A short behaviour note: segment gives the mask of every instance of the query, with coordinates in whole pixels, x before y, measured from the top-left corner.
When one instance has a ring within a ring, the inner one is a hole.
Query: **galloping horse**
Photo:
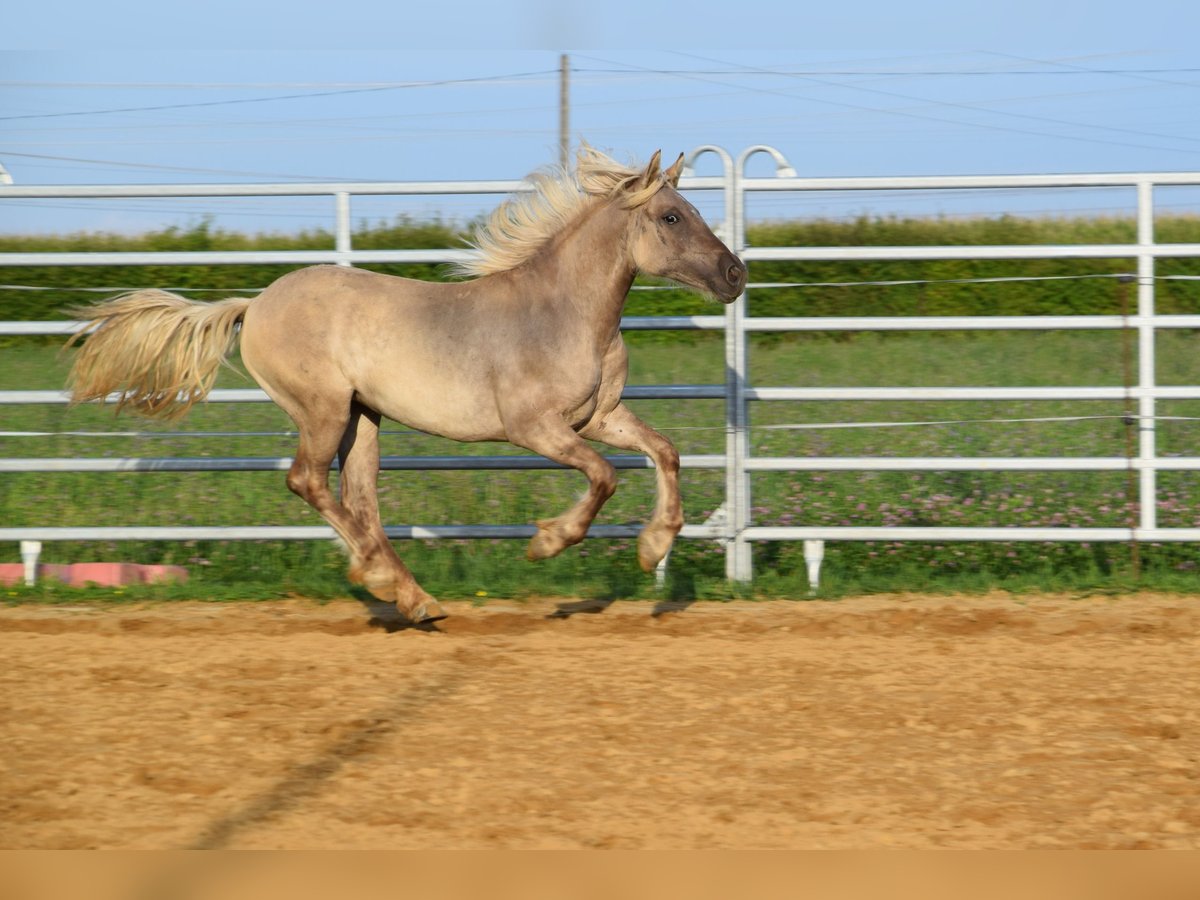
[[[627,168],[585,145],[572,172],[551,170],[530,177],[534,191],[506,200],[476,232],[472,259],[457,270],[466,280],[432,283],[337,266],[312,266],[280,277],[254,299],[233,298],[205,304],[159,290],[140,290],[74,312],[86,325],[67,345],[87,334],[68,381],[74,403],[117,396],[117,406],[162,419],[180,416],[208,393],[240,330],[242,360],[250,374],[297,425],[300,444],[286,479],[288,487],[315,508],[340,536],[350,556],[349,577],[417,623],[443,617],[441,606],[417,584],[386,538],[378,512],[379,430],[382,416],[416,429],[460,441],[507,441],[583,472],[590,484],[585,495],[563,515],[539,521],[526,556],[545,559],[582,540],[598,511],[616,490],[615,470],[585,439],[649,455],[657,470],[656,506],[638,541],[639,564],[648,572],[665,556],[683,524],[678,488],[679,455],[670,441],[639,420],[620,399],[627,375],[627,352],[618,327],[628,292],[638,272],[666,278],[728,303],[746,286],[746,266],[728,250],[676,189],[684,157],[663,171],[657,151],[644,169]],[[327,477],[335,455],[341,457],[340,497],[331,492]]]

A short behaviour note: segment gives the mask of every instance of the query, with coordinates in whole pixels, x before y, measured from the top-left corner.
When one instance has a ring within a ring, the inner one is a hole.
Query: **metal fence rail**
[[[1155,334],[1161,329],[1200,328],[1200,315],[1157,315],[1155,305],[1158,259],[1200,256],[1200,243],[1157,243],[1154,230],[1155,188],[1200,185],[1200,173],[1160,173],[898,178],[799,178],[776,149],[754,145],[735,157],[720,147],[704,146],[689,155],[689,168],[704,154],[716,154],[723,169],[721,177],[684,176],[684,191],[723,191],[724,217],[718,233],[748,263],[769,261],[1127,259],[1131,270],[1124,280],[1136,283],[1136,309],[1125,315],[864,317],[748,317],[745,296],[716,316],[625,317],[623,329],[699,329],[725,332],[725,384],[629,386],[626,398],[724,399],[726,442],[724,454],[683,456],[683,467],[725,470],[725,501],[720,514],[704,524],[686,524],[681,537],[726,542],[726,575],[747,582],[754,576],[750,548],[754,541],[805,541],[813,576],[819,567],[822,541],[1198,541],[1200,528],[1161,528],[1156,518],[1157,472],[1200,470],[1200,457],[1159,457],[1156,446],[1157,402],[1200,399],[1200,386],[1156,384]],[[1064,400],[1124,401],[1136,405],[1137,446],[1129,457],[758,457],[750,451],[748,405],[775,401]],[[878,247],[749,247],[746,240],[746,199],[757,192],[1000,190],[1121,187],[1135,191],[1136,240],[1128,244]],[[1127,330],[1136,333],[1137,372],[1127,387],[801,387],[756,385],[748,363],[747,336],[753,333],[796,331],[948,331]],[[751,511],[751,473],[781,471],[923,471],[1128,471],[1138,479],[1138,522],[1129,528],[768,526],[754,523]],[[354,250],[351,233],[353,197],[371,195],[507,194],[528,187],[517,181],[356,184],[0,186],[0,200],[35,198],[329,196],[336,248],[323,251],[68,252],[0,253],[0,266],[170,265],[440,263],[462,259],[462,250]],[[0,540],[326,539],[334,535],[326,526],[12,528],[0,526]],[[254,471],[286,469],[291,458],[129,458],[77,459],[12,457],[0,459],[0,473],[67,471],[113,472]],[[555,464],[529,456],[461,457],[385,457],[384,469],[547,468]],[[449,526],[392,525],[386,529],[392,538],[521,538],[533,534],[533,525],[466,524]],[[0,405],[66,403],[66,395],[54,390],[0,390]],[[0,335],[69,334],[72,322],[0,322]],[[217,403],[265,402],[268,398],[258,389],[215,390],[208,399]],[[775,178],[747,178],[747,161],[763,152],[776,161]],[[635,526],[594,526],[593,537],[629,537]],[[622,469],[650,467],[645,457],[615,456],[609,459]]]

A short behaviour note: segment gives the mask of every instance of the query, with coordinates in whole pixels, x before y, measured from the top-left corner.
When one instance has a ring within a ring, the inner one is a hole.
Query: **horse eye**
[[[679,217],[673,213],[669,213],[662,217],[663,221],[669,225],[673,225],[679,222]]]

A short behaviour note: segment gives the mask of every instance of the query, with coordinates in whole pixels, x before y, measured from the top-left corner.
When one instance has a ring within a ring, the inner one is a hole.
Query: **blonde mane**
[[[574,173],[556,165],[534,173],[526,179],[534,190],[511,197],[495,209],[484,223],[477,227],[469,244],[474,252],[471,258],[454,266],[453,273],[467,277],[482,276],[512,269],[527,261],[551,238],[565,229],[574,219],[595,202],[624,194],[620,204],[627,209],[635,208],[649,201],[666,183],[657,167],[657,157],[650,167],[655,171],[647,184],[638,185],[647,171],[622,166],[605,154],[585,144],[579,149]]]

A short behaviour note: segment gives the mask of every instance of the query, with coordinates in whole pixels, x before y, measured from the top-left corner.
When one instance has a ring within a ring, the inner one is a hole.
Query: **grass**
[[[759,472],[751,479],[755,524],[1126,525],[1133,511],[1124,473],[934,472],[917,473]],[[1052,401],[863,403],[757,403],[751,409],[752,452],[765,456],[1119,456],[1125,453],[1125,426],[1115,419],[1000,424],[978,420],[1120,414],[1120,403]],[[1001,333],[865,335],[784,340],[751,338],[751,382],[756,385],[1120,385],[1123,377],[1120,335],[1112,332]],[[714,598],[808,596],[800,545],[770,542],[755,547],[755,583],[736,587],[724,582],[724,548],[715,542],[679,541],[664,588],[638,570],[632,541],[591,539],[554,560],[529,564],[518,541],[408,541],[397,548],[424,586],[446,598],[534,596]],[[146,525],[320,524],[318,516],[285,489],[282,473],[6,474],[0,484],[0,520],[12,526],[113,524]],[[1074,590],[1136,587],[1126,545],[1105,544],[837,542],[828,544],[819,597],[902,589],[930,592],[989,589]],[[5,590],[7,600],[68,600],[82,595],[121,599],[168,597],[258,599],[293,594],[322,598],[348,595],[342,553],[326,542],[244,542],[66,543],[47,543],[43,561],[126,560],[183,564],[192,575],[188,586],[79,592],[49,584]],[[112,416],[110,410],[53,406],[5,407],[3,429],[51,432],[50,437],[0,438],[0,455],[14,456],[291,456],[295,439],[273,435],[204,437],[205,432],[286,432],[293,426],[273,404],[210,404],[172,425]],[[565,509],[583,487],[577,472],[384,472],[379,496],[385,522],[398,524],[525,523]],[[723,344],[712,336],[687,344],[644,343],[632,350],[630,384],[723,382]],[[673,438],[685,455],[724,452],[723,401],[635,401],[638,414]],[[54,349],[30,340],[1,349],[0,389],[58,388],[66,368]],[[1200,550],[1184,544],[1142,547],[1141,587],[1184,590],[1193,583]],[[1195,472],[1160,473],[1159,518],[1164,526],[1200,525],[1200,491]],[[1166,331],[1158,336],[1159,383],[1198,384],[1194,334]],[[520,453],[506,445],[459,445],[391,426],[382,450],[391,455]],[[622,472],[620,489],[598,522],[643,521],[653,501],[653,472]],[[687,521],[702,522],[723,500],[723,472],[686,469],[682,478]],[[1200,422],[1162,422],[1157,443],[1160,455],[1193,455]],[[953,425],[812,431],[768,426],[865,421],[950,421]],[[1200,401],[1160,403],[1160,415],[1200,416]],[[71,431],[138,431],[140,436],[83,437]],[[223,388],[250,384],[231,371],[222,375]],[[17,561],[17,546],[0,545],[0,561]]]

